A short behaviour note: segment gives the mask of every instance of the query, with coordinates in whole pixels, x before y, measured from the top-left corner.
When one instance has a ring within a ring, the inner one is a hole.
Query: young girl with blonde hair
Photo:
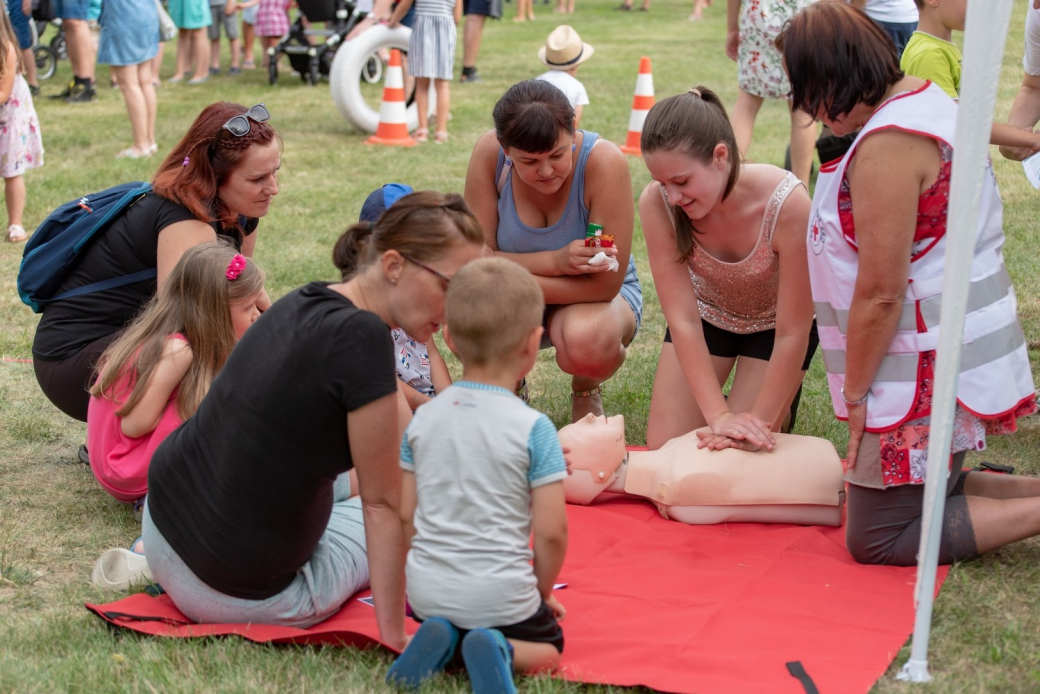
[[[91,468],[101,485],[114,497],[124,502],[138,502],[146,495],[148,466],[155,448],[172,431],[194,413],[239,338],[258,317],[257,301],[263,289],[264,273],[227,243],[210,241],[187,250],[168,277],[164,291],[156,296],[123,334],[104,353],[98,365],[98,378],[92,387],[87,419]]]
[[[23,175],[25,171],[43,165],[43,150],[39,123],[28,84],[22,75],[23,69],[19,47],[7,12],[0,12],[0,175],[4,180],[5,201],[8,214],[8,222],[6,238],[8,242],[23,242],[28,236],[22,225],[22,214],[24,210],[26,193]]]

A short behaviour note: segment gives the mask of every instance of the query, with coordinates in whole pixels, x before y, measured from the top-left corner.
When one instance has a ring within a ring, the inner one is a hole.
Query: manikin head
[[[570,449],[568,456],[571,466],[571,473],[564,481],[566,502],[586,505],[590,503],[615,480],[617,471],[626,456],[625,425],[623,416],[596,416],[590,413],[576,422],[562,428],[559,432],[559,439],[562,446]]]

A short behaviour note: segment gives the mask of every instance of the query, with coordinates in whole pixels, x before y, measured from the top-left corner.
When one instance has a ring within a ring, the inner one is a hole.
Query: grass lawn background
[[[264,647],[232,639],[188,642],[114,635],[81,605],[113,598],[89,586],[90,567],[105,548],[125,546],[140,533],[128,507],[112,500],[74,456],[86,427],[63,416],[42,395],[27,363],[37,317],[18,300],[15,279],[22,246],[0,245],[0,537],[0,691],[380,691],[390,655],[382,651]],[[624,141],[640,55],[651,56],[658,99],[702,83],[717,91],[729,106],[736,98],[736,66],[724,56],[725,2],[718,0],[701,22],[689,22],[690,2],[656,0],[650,12],[616,13],[614,0],[583,0],[572,17],[555,16],[548,5],[537,3],[535,22],[512,23],[515,5],[506,3],[504,21],[488,22],[478,63],[482,82],[452,86],[451,142],[408,149],[369,147],[333,107],[327,84],[312,88],[284,73],[277,87],[268,86],[264,70],[214,77],[202,86],[164,85],[159,91],[158,141],[161,156],[179,139],[203,105],[223,98],[247,105],[265,102],[284,144],[281,191],[261,228],[256,258],[267,271],[273,299],[310,280],[337,278],[329,256],[335,238],[357,215],[365,195],[383,182],[398,179],[415,187],[461,192],[472,143],[491,125],[491,107],[508,86],[542,71],[535,52],[555,25],[569,21],[597,51],[578,73],[591,95],[582,126],[618,143]],[[931,653],[932,684],[914,687],[894,682],[893,676],[909,653],[906,646],[875,691],[1040,691],[1040,543],[1028,540],[954,568],[936,604]],[[150,180],[160,159],[114,160],[113,155],[131,143],[121,94],[108,87],[108,68],[98,67],[99,98],[94,104],[68,105],[45,97],[60,90],[71,71],[66,60],[35,102],[43,129],[46,165],[29,173],[25,227],[31,230],[59,203],[128,180]],[[1036,253],[1040,201],[1017,165],[993,152],[1005,207],[1006,253],[1034,363],[1040,324],[1040,254]],[[620,372],[603,387],[607,413],[625,413],[629,443],[643,443],[651,384],[664,325],[646,261],[646,251],[637,217],[634,245],[647,304],[643,325]],[[843,454],[847,433],[833,417],[818,356],[806,381],[797,431],[831,438]],[[561,426],[569,415],[569,380],[557,371],[551,350],[543,353],[529,381],[534,404]],[[760,112],[749,159],[781,164],[788,135],[788,115],[782,103],[770,102]],[[1031,417],[1016,436],[994,438],[984,457],[1036,475],[1040,425]],[[1017,0],[1000,83],[996,118],[1003,121],[1020,82],[1026,0]],[[585,688],[545,678],[527,678],[520,682],[521,692],[570,692]],[[650,181],[640,158],[629,158],[634,196]],[[467,691],[465,677],[441,677],[429,691]],[[172,74],[174,54],[170,44],[162,77]]]

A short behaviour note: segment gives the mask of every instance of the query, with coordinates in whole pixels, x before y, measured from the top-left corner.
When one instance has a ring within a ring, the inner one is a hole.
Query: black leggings
[[[847,548],[859,563],[904,566],[916,565],[920,539],[924,485],[905,485],[883,489],[864,487],[849,483],[848,487],[846,532]],[[965,479],[969,473],[961,470],[966,452],[953,455],[953,471],[948,480],[938,563],[945,564],[978,556],[977,546],[964,492]]]
[[[94,378],[94,368],[104,351],[121,334],[117,332],[90,343],[74,355],[59,361],[49,361],[33,358],[33,365],[37,380],[47,398],[64,413],[80,421],[86,422],[89,399],[89,390]]]

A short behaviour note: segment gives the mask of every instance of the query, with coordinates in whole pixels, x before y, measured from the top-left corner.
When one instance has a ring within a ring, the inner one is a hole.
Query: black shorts
[[[748,357],[768,361],[771,357],[775,336],[775,329],[746,334],[733,333],[713,325],[702,319],[702,327],[706,344],[711,355],[725,358]],[[802,372],[808,370],[819,343],[816,321],[814,319],[810,331],[807,352],[801,368]],[[670,329],[666,327],[664,342],[671,343]]]
[[[497,19],[501,18],[503,10],[501,0],[463,0],[463,15],[482,15]]]
[[[549,607],[543,600],[537,611],[530,617],[520,622],[511,625],[488,627],[498,630],[508,639],[537,643],[550,643],[561,653],[563,652],[564,642],[563,632]],[[460,644],[462,639],[469,630],[458,628]],[[453,661],[453,664],[461,665],[461,660],[456,652],[457,663]],[[412,615],[418,621],[423,621]]]

